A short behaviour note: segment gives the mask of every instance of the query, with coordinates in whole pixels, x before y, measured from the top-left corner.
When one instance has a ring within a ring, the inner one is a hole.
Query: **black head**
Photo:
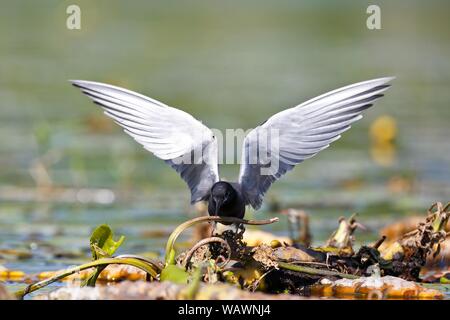
[[[213,209],[215,215],[218,215],[220,208],[229,204],[233,203],[237,196],[236,190],[232,186],[230,183],[223,181],[219,181],[213,185],[211,189],[210,204],[210,208]]]

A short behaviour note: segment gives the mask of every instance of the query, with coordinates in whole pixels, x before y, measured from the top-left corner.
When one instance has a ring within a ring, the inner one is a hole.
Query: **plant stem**
[[[210,216],[202,216],[187,221],[178,226],[172,233],[169,238],[167,242],[166,247],[165,259],[166,265],[169,261],[170,253],[173,248],[175,242],[179,235],[186,229],[198,223],[209,221],[221,222],[230,223],[239,223],[249,225],[264,225],[273,223],[278,221],[278,218],[274,218],[266,220],[248,220],[240,219],[232,217]]]
[[[47,279],[38,282],[30,285],[23,289],[16,292],[15,294],[17,298],[21,299],[27,294],[42,288],[50,284],[68,276],[83,270],[99,266],[106,266],[110,264],[124,264],[131,265],[140,269],[148,273],[154,278],[156,278],[158,274],[150,265],[140,260],[133,258],[105,258],[86,263],[82,265],[67,269],[59,274]]]
[[[315,275],[332,276],[337,276],[343,278],[352,279],[356,279],[360,277],[351,274],[347,274],[329,270],[319,269],[314,268],[310,267],[296,265],[283,262],[277,262],[279,267],[289,270]]]
[[[229,261],[231,257],[232,251],[230,245],[223,239],[219,237],[210,237],[202,240],[198,242],[186,253],[186,257],[184,259],[184,265],[187,271],[190,261],[194,253],[201,247],[207,244],[217,242],[222,244],[226,249],[228,254],[228,258],[227,259],[224,263],[223,265],[226,265]]]
[[[115,258],[133,258],[144,262],[150,265],[158,274],[162,271],[163,267],[163,264],[159,261],[154,259],[148,258],[133,254],[122,254],[120,255],[112,257]]]

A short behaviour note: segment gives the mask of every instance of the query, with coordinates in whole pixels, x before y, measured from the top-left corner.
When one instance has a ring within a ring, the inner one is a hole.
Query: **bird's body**
[[[223,181],[219,181],[212,186],[210,194],[208,200],[208,213],[211,215],[218,215],[222,216],[229,217],[243,218],[245,214],[245,200],[242,193],[239,183],[230,183]]]
[[[114,86],[96,82],[76,80],[72,81],[73,85],[78,87],[96,103],[102,106],[108,116],[114,119],[124,130],[146,149],[164,161],[177,171],[190,188],[192,204],[199,201],[208,201],[208,214],[243,218],[246,206],[251,205],[256,211],[262,204],[264,195],[273,183],[304,160],[312,157],[338,139],[342,133],[349,129],[352,123],[362,118],[362,112],[379,99],[390,86],[388,83],[394,78],[380,78],[350,85],[324,94],[292,108],[279,112],[248,133],[244,140],[242,154],[242,162],[238,181],[231,184],[219,179],[217,140],[211,130],[187,113],[135,92]]]

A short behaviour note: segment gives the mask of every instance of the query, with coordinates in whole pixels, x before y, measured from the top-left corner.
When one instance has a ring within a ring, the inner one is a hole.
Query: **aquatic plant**
[[[100,275],[110,265],[116,264],[133,266],[145,273],[147,281],[167,282],[182,286],[179,292],[180,297],[191,299],[198,297],[205,283],[212,285],[222,283],[227,283],[249,292],[304,294],[322,292],[325,296],[342,293],[364,294],[372,298],[371,291],[361,291],[363,287],[372,288],[379,293],[376,297],[397,297],[442,298],[442,294],[434,290],[428,290],[417,283],[420,270],[424,266],[428,255],[439,255],[439,245],[447,235],[445,228],[450,217],[449,206],[436,203],[428,211],[425,221],[420,223],[415,230],[407,233],[381,251],[380,247],[385,237],[371,245],[363,245],[357,252],[353,248],[354,232],[360,225],[353,214],[349,219],[341,218],[337,229],[330,237],[324,246],[314,248],[299,244],[289,245],[274,240],[269,244],[260,244],[256,246],[249,246],[242,240],[246,225],[262,225],[277,222],[278,218],[266,220],[245,220],[236,218],[212,216],[205,216],[194,218],[179,225],[168,238],[165,250],[164,262],[136,255],[113,255],[124,241],[123,235],[116,242],[110,226],[104,225],[98,226],[92,233],[90,243],[93,261],[59,272],[46,279],[30,285],[16,293],[16,297],[23,298],[26,294],[41,289],[49,284],[84,270],[92,270],[81,283],[81,287],[86,286],[94,287]],[[188,228],[200,223],[225,223],[230,226],[226,231],[214,229],[211,236],[197,242],[189,249],[177,254],[175,244],[180,234]]]

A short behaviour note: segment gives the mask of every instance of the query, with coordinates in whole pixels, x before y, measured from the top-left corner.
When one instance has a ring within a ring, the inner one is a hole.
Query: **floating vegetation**
[[[380,234],[386,237],[385,241],[380,246],[380,251],[386,254],[392,254],[392,250],[396,247],[400,247],[400,244],[396,241],[404,236],[403,235],[407,234],[411,232],[415,232],[417,226],[423,222],[423,217],[417,216],[412,216],[392,224],[380,230]],[[427,255],[426,267],[430,269],[437,268],[441,268],[450,265],[450,238],[448,236],[439,243],[440,250],[438,255]],[[448,207],[443,209],[442,204],[438,203],[433,205],[433,206],[430,210],[436,209],[444,212],[449,210]],[[450,232],[450,224],[444,224],[442,231]],[[443,232],[441,236],[444,236]],[[390,249],[391,253],[388,253]]]
[[[430,207],[425,221],[419,223],[415,229],[405,234],[396,241],[395,241],[381,251],[381,258],[392,263],[389,274],[403,277],[403,278],[416,281],[419,280],[419,274],[422,267],[425,266],[428,256],[438,257],[441,249],[441,245],[445,240],[448,234],[445,230],[447,224],[450,217],[450,202],[445,207],[440,203],[435,203]]]
[[[323,246],[315,247],[307,246],[296,241],[281,241],[273,237],[265,238],[270,240],[251,245],[245,241],[245,225],[263,225],[277,222],[278,218],[263,220],[246,220],[228,217],[202,216],[187,221],[178,226],[168,238],[163,261],[137,255],[113,255],[124,241],[123,236],[116,240],[109,226],[102,225],[93,230],[90,240],[93,261],[57,272],[47,272],[37,275],[41,279],[16,292],[16,297],[21,298],[54,282],[64,280],[78,280],[69,286],[37,297],[41,299],[237,299],[259,299],[296,298],[300,296],[347,297],[374,299],[394,298],[441,299],[445,296],[441,291],[423,286],[420,276],[429,256],[439,257],[441,246],[448,235],[446,228],[450,215],[449,204],[434,203],[429,209],[426,217],[419,222],[413,230],[408,231],[386,245],[384,236],[373,244],[361,246],[357,251],[354,247],[354,233],[357,228],[364,228],[353,215],[348,219],[340,218],[337,228]],[[188,249],[177,253],[176,246],[178,237],[187,229],[202,223],[213,224],[211,235],[196,242]],[[435,274],[434,282],[448,283],[448,273]],[[123,281],[111,287],[97,286],[99,281]],[[3,270],[1,274],[14,275],[11,271]],[[310,231],[302,225],[302,231]]]
[[[397,277],[389,276],[380,277],[376,274],[370,277],[363,277],[356,279],[342,279],[334,281],[324,279],[318,284],[311,286],[311,293],[322,296],[349,297],[350,296],[372,299],[397,298],[412,299],[410,298],[429,299],[442,299],[444,295],[438,290],[426,288],[414,282],[408,281]]]
[[[19,281],[21,281],[25,279],[26,275],[23,271],[17,270],[11,270],[4,269],[0,270],[0,280]]]

